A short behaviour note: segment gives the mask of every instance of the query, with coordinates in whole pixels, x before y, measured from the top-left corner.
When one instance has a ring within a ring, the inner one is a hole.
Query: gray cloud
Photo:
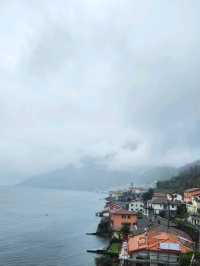
[[[0,149],[1,183],[13,183],[27,176],[65,166],[70,163],[80,165],[84,158],[98,158],[109,167],[121,169],[144,165],[180,165],[199,158],[200,147],[199,136],[200,126],[199,119],[200,115],[199,62],[199,13],[200,3],[196,1],[125,1],[87,0],[29,1],[0,1],[0,30],[1,34],[0,51],[0,76],[1,80],[0,91]]]

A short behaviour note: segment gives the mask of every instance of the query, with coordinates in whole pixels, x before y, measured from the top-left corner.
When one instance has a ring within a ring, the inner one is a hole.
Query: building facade
[[[115,231],[120,231],[121,229],[124,225],[128,225],[130,227],[130,231],[138,222],[138,218],[137,213],[131,212],[127,210],[118,210],[110,212],[110,216],[111,226],[114,232]]]
[[[190,215],[188,218],[188,222],[194,225],[195,226],[200,226],[200,216],[198,215]]]
[[[192,198],[195,197],[200,198],[200,188],[190,188],[192,189],[188,189],[184,191],[184,201],[185,203],[189,203],[192,202]]]
[[[137,212],[144,213],[144,204],[142,200],[134,200],[136,201],[131,201],[128,206],[128,210],[133,212]]]
[[[156,215],[160,215],[162,213],[170,214],[171,215],[175,215],[177,211],[178,205],[178,203],[173,201],[171,201],[166,198],[153,198],[153,199],[147,202],[147,207],[150,212],[150,210]]]
[[[191,202],[186,203],[186,207],[187,211],[190,215],[196,215],[198,212],[198,199],[197,199],[193,197],[191,201]]]

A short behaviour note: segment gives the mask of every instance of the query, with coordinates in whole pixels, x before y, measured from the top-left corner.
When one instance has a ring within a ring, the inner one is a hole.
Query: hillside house
[[[185,203],[189,203],[192,202],[192,198],[196,197],[200,199],[200,188],[190,188],[192,189],[188,189],[184,191],[184,201]]]
[[[178,203],[175,201],[171,201],[166,198],[151,198],[153,199],[147,202],[147,206],[148,210],[153,212],[153,214],[158,215],[162,214],[160,213],[169,214],[173,216],[176,214],[177,210]]]
[[[167,196],[168,200],[175,201],[183,202],[183,196],[181,194],[175,193],[172,194],[168,193]]]
[[[180,201],[178,202],[183,202],[183,196],[182,195],[177,193],[173,193],[172,196],[173,196],[173,200]]]
[[[198,211],[198,202],[197,204],[198,199],[194,198],[192,198],[192,201],[187,203],[186,202],[186,206],[187,212],[191,215],[196,215]]]
[[[135,236],[130,236],[128,239],[128,253],[127,260],[133,263],[130,265],[137,265],[144,266],[148,265],[153,266],[168,265],[179,265],[179,262],[178,262],[180,254],[185,254],[193,251],[194,244],[190,237],[184,233],[184,237],[182,232],[178,231],[174,232],[170,232],[160,231],[155,229],[148,232]]]
[[[132,212],[129,211],[124,209],[119,209],[121,210],[112,211],[110,212],[110,216],[111,226],[114,231],[120,231],[123,226],[124,225],[126,224],[130,226],[130,230],[132,230],[135,225],[137,225],[138,221],[138,217],[136,213]]]
[[[137,212],[144,213],[144,203],[143,201],[138,199],[138,200],[131,201],[128,206],[128,210],[133,212]]]

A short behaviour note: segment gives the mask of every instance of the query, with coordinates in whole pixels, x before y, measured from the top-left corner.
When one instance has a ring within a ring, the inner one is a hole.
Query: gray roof
[[[111,211],[112,214],[123,215],[136,215],[136,213],[134,212],[123,209],[118,209],[120,210]]]
[[[164,204],[175,205],[179,203],[176,201],[171,201],[166,198],[152,198],[152,200],[148,201],[152,204]]]

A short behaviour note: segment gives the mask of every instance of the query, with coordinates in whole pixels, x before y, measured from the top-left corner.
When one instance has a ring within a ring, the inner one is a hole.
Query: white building
[[[195,202],[194,201],[191,203],[187,203],[186,205],[187,213],[191,215],[193,215],[197,214],[197,207]]]
[[[167,199],[171,201],[176,201],[183,202],[183,196],[182,195],[177,193],[172,193],[174,194],[167,194]]]
[[[171,215],[177,211],[177,203],[172,201],[170,201],[166,198],[153,198],[153,199],[147,202],[147,208],[152,210],[154,214],[158,215],[162,213],[163,212],[170,212]]]
[[[191,215],[195,215],[199,213],[200,213],[200,202],[199,198],[195,197],[193,197],[192,200],[192,202],[186,204],[187,212]]]
[[[178,201],[183,202],[183,196],[181,194],[175,193],[173,195],[173,199]]]
[[[138,212],[139,212],[143,213],[144,211],[144,204],[142,200],[135,200],[130,202],[128,207],[129,211]]]

